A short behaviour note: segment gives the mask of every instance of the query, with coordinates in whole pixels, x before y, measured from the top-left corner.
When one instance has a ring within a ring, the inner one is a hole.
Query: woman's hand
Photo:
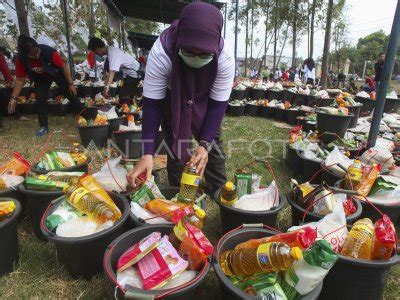
[[[202,146],[199,146],[195,149],[194,154],[189,162],[190,166],[196,166],[196,170],[199,175],[202,176],[203,176],[205,168],[207,164],[208,160],[208,153],[206,149]]]
[[[15,108],[17,104],[17,100],[14,98],[13,98],[9,101],[8,106],[8,112],[9,114],[13,114],[15,112]]]
[[[150,180],[153,166],[153,156],[151,155],[145,155],[141,157],[141,158],[131,171],[127,174],[127,178],[128,182],[132,187],[136,187],[135,181],[138,176],[144,172],[145,172],[146,176],[146,180]]]
[[[69,85],[69,90],[71,94],[71,95],[76,96],[77,96],[77,91],[76,87],[72,84]]]

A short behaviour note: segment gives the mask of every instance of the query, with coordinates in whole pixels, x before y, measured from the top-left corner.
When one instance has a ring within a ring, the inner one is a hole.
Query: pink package
[[[189,263],[181,258],[176,250],[168,240],[168,236],[164,236],[159,242],[157,248],[154,249],[142,259],[138,263],[138,269],[143,285],[144,289],[149,289],[158,288],[166,284],[171,279],[182,272],[188,267]]]
[[[143,258],[147,254],[151,251],[156,248],[161,238],[161,233],[157,232],[153,232],[142,240],[131,247],[122,254],[118,260],[117,265],[117,272],[121,272],[127,268],[135,264]]]

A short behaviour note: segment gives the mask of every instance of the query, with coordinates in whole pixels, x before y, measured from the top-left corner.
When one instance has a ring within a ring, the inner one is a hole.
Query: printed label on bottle
[[[271,243],[261,244],[257,249],[257,255],[259,266],[263,269],[264,269],[269,266],[270,267],[271,267],[269,257],[270,247]]]
[[[184,173],[182,174],[181,183],[182,185],[197,186],[200,184],[201,178],[199,175],[195,175]]]
[[[73,204],[77,204],[82,197],[87,194],[91,192],[90,191],[82,187],[80,187],[75,190],[74,190],[69,198],[69,202]]]

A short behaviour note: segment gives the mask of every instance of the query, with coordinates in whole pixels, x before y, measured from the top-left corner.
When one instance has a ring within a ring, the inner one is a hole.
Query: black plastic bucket
[[[152,225],[136,228],[125,233],[113,241],[108,247],[105,253],[103,262],[105,274],[115,288],[118,294],[118,298],[124,298],[126,292],[123,287],[118,284],[116,272],[116,265],[119,258],[127,249],[137,243],[142,239],[154,232],[159,232],[168,235],[172,232],[173,225],[161,224],[163,225]],[[193,280],[187,283],[181,288],[178,287],[174,289],[166,290],[159,290],[155,289],[151,290],[146,290],[135,288],[130,288],[135,292],[136,298],[134,299],[156,299],[163,294],[162,299],[175,299],[179,300],[194,299],[198,299],[201,288],[201,284],[204,280],[210,269],[210,264],[208,260],[201,270]]]
[[[318,107],[322,107],[331,106],[335,101],[335,99],[331,98],[327,98],[323,99],[317,98],[316,101],[316,106]]]
[[[300,94],[295,94],[294,99],[295,100],[294,103],[299,106],[303,105],[307,106],[309,101],[309,97],[308,95]]]
[[[266,90],[266,98],[271,101],[272,100],[276,99],[277,100],[283,100],[283,91],[270,90]]]
[[[95,91],[93,87],[91,86],[85,86],[82,85],[78,86],[78,93],[79,97],[85,98],[87,97],[94,98],[95,94]]]
[[[65,104],[57,103],[51,103],[53,104],[48,104],[48,110],[49,114],[57,116],[64,116],[68,114],[70,105],[68,104],[70,103]]]
[[[74,278],[82,277],[87,279],[103,271],[103,257],[108,245],[116,238],[127,230],[127,220],[130,209],[126,199],[114,193],[109,193],[115,203],[121,211],[122,215],[120,219],[115,222],[113,226],[109,228],[91,235],[81,237],[71,238],[57,236],[55,233],[49,231],[45,224],[47,216],[57,209],[58,204],[50,204],[45,211],[41,219],[40,226],[43,235],[50,241],[54,243],[61,261],[66,267],[70,275]]]
[[[325,161],[321,162],[321,167],[322,169],[320,175],[322,179],[322,182],[324,182],[329,186],[335,186],[335,183],[340,180],[344,178],[343,177],[338,175],[325,166]]]
[[[259,224],[247,224],[225,234],[218,242],[214,250],[213,266],[220,285],[221,299],[244,299],[248,300],[253,299],[260,299],[248,295],[238,288],[234,286],[230,280],[226,277],[221,268],[219,262],[219,258],[224,251],[231,250],[240,243],[248,241],[250,239],[256,239],[274,235],[279,233],[268,229],[260,227],[255,227]],[[322,283],[320,283],[312,292],[297,299],[305,300],[318,299],[320,293],[322,289]]]
[[[366,300],[372,300],[383,299],[383,294],[389,272],[391,267],[400,263],[400,255],[394,255],[390,260],[370,260],[354,259],[339,255],[339,259],[324,279],[323,288],[321,295],[321,299],[334,300],[338,299],[349,300],[359,299]]]
[[[276,108],[275,113],[275,118],[276,120],[286,122],[286,120],[287,110],[285,109]]]
[[[0,272],[0,276],[4,275],[13,271],[14,265],[18,263],[19,255],[19,244],[17,228],[17,220],[22,210],[21,205],[18,200],[10,198],[5,198],[1,197],[0,202],[7,201],[14,201],[16,207],[12,215],[4,220],[0,222]]]
[[[245,115],[252,116],[254,117],[259,115],[260,110],[260,106],[251,104],[246,104],[245,109]]]
[[[237,106],[235,105],[228,105],[229,107],[229,111],[230,115],[235,116],[242,116],[244,115],[246,106],[244,105]]]
[[[36,103],[25,103],[21,104],[17,104],[18,109],[19,113],[21,113],[23,115],[36,114]]]
[[[286,163],[289,168],[290,169],[291,169],[294,174],[301,174],[303,173],[302,168],[302,163],[300,163],[300,158],[298,154],[298,151],[290,147],[290,143],[287,143],[286,146]]]
[[[283,99],[284,101],[288,101],[292,104],[293,104],[295,100],[295,96],[296,94],[286,89],[284,89],[283,92]]]
[[[179,187],[159,187],[160,191],[165,198],[167,199],[171,199],[176,196],[177,193],[179,193]],[[129,214],[129,218],[131,227],[150,226],[151,224],[146,223],[145,220],[140,219],[135,215],[133,214],[131,210],[130,210]],[[206,209],[206,202],[204,198],[200,203],[200,207],[204,210]],[[128,203],[130,203],[129,195],[131,195],[128,193],[124,195],[128,198]]]
[[[85,148],[89,145],[92,140],[98,148],[106,147],[107,143],[107,140],[109,136],[109,125],[107,124],[108,125],[94,126],[78,126],[78,129],[82,144]]]
[[[314,121],[306,121],[305,124],[304,128],[307,132],[311,131],[315,131],[317,127],[316,122]]]
[[[394,205],[386,205],[373,203],[373,205],[377,208],[384,214],[388,215],[391,220],[393,224],[397,224],[400,220],[400,204]],[[361,218],[369,218],[374,222],[381,218],[382,216],[369,204],[365,201],[360,201],[363,207]],[[343,179],[338,181],[335,185],[335,187],[342,188],[344,188],[344,181]]]
[[[358,102],[356,106],[353,106],[347,107],[350,115],[351,113],[353,116],[349,124],[348,128],[355,128],[357,125],[358,120],[363,104],[359,103]]]
[[[113,132],[113,135],[117,145],[120,151],[128,158],[137,158],[141,156],[142,142],[142,132],[140,131],[128,130],[130,131],[117,131]]]
[[[98,113],[98,108],[94,106],[90,106],[90,107],[85,108],[81,113],[80,115],[87,120],[94,120],[96,117]]]
[[[109,127],[109,134],[111,135],[114,131],[118,131],[119,130],[119,126],[122,125],[127,126],[128,124],[127,117],[125,116],[121,116],[121,117],[110,119],[108,119]]]
[[[21,214],[25,212],[26,210],[26,203],[24,194],[21,193],[19,189],[19,186],[24,183],[22,183],[18,185],[11,188],[5,189],[7,190],[0,191],[0,198],[11,198],[17,200],[21,206]]]
[[[353,117],[351,114],[347,115],[335,115],[321,112],[317,112],[317,128],[320,133],[325,133],[327,134],[321,135],[320,139],[326,144],[328,144],[333,141],[337,139],[336,133],[339,137],[343,138],[349,126],[350,122]]]
[[[275,114],[276,107],[275,109],[275,107],[267,106],[261,106],[260,110],[261,112],[261,116],[265,118],[272,118]]]
[[[308,211],[306,213],[306,209],[302,207],[294,201],[291,197],[290,192],[287,195],[287,201],[291,207],[292,215],[292,226],[300,225],[304,223],[315,222],[321,220],[324,216]],[[355,199],[352,199],[354,204],[357,209],[355,213],[346,217],[346,224],[352,224],[357,221],[361,217],[362,211],[362,207],[361,202]],[[336,204],[340,206],[340,203]],[[303,222],[303,216],[305,221]],[[304,217],[305,212],[306,214]],[[312,185],[315,186],[317,185]]]
[[[22,87],[21,91],[19,95],[20,96],[25,97],[27,99],[29,98],[32,91],[32,88],[30,87]]]
[[[286,198],[279,195],[279,205],[276,206],[266,211],[248,211],[239,209],[229,206],[224,205],[220,200],[220,191],[217,191],[214,196],[214,200],[219,207],[221,223],[221,227],[223,234],[245,223],[260,223],[265,224],[269,226],[276,226],[276,222],[278,214],[286,204]]]
[[[117,87],[110,87],[109,90],[109,96],[111,97],[115,97],[117,93]]]
[[[397,113],[399,112],[400,104],[400,99],[386,98],[386,100],[384,108],[384,112],[387,113],[393,113],[391,112]]]
[[[264,99],[265,95],[265,90],[259,89],[250,88],[249,91],[249,98],[253,100],[257,100]]]
[[[42,216],[51,201],[55,200],[63,195],[63,191],[43,191],[37,190],[27,189],[24,184],[21,184],[19,188],[20,190],[25,196],[26,201],[28,209],[28,215],[30,219],[31,223],[32,229],[37,238],[44,241],[47,239],[42,234],[40,228],[40,224]]]
[[[59,169],[53,170],[44,170],[40,169],[37,167],[38,163],[32,165],[31,167],[31,171],[37,174],[46,174],[50,172],[56,172],[54,171],[63,172],[83,172],[87,173],[88,171],[88,164],[90,161],[89,157],[87,161],[87,162],[70,167],[66,168]]]
[[[298,109],[288,109],[286,112],[286,120],[288,124],[292,125],[296,125],[297,123],[297,117],[300,116],[305,115],[305,112],[302,111]]]
[[[55,88],[50,88],[48,94],[48,99],[54,99],[61,94],[60,91],[61,90],[57,87],[53,87]]]
[[[360,97],[356,96],[355,99],[355,101],[360,103],[364,105],[361,107],[360,112],[362,115],[368,113],[368,114],[371,113],[375,106],[375,104],[376,100],[372,100],[368,98]]]
[[[233,89],[231,93],[230,98],[233,99],[241,100],[245,98],[246,90],[237,90]]]
[[[301,160],[302,168],[303,173],[302,173],[304,181],[309,181],[312,183],[318,184],[322,182],[321,177],[322,176],[314,176],[321,168],[320,163],[322,162],[311,159],[306,158],[303,153],[299,152],[298,155],[299,156]],[[312,177],[314,177],[311,182],[310,181]]]

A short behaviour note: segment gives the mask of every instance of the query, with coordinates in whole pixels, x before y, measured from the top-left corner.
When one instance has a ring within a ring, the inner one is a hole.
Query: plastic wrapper
[[[392,255],[396,248],[396,234],[394,226],[390,219],[387,215],[383,215],[383,217],[375,222],[374,228],[373,247],[371,258],[377,260],[381,260],[390,259]]]
[[[121,272],[137,263],[139,261],[151,251],[157,247],[159,242],[161,238],[161,233],[157,232],[153,232],[139,242],[135,244],[123,253],[118,260],[116,268],[118,273]]]
[[[65,201],[62,201],[60,205],[58,207],[51,215],[47,216],[45,223],[47,228],[51,231],[55,229],[61,224],[73,219],[77,218],[81,215],[71,206]]]
[[[317,229],[309,227],[305,227],[291,232],[283,233],[272,236],[259,239],[252,239],[242,243],[238,244],[234,249],[247,249],[256,248],[260,245],[266,243],[277,242],[281,242],[286,244],[292,248],[294,247],[298,247],[302,249],[306,249],[307,248],[314,243],[317,236]]]
[[[192,270],[198,271],[203,267],[207,260],[208,256],[203,250],[202,248],[197,245],[196,241],[187,236],[184,236],[182,241],[179,247],[179,253],[181,257],[189,262],[189,268]]]
[[[336,205],[332,213],[327,215],[323,218],[317,222],[313,222],[300,226],[294,226],[288,229],[290,232],[306,227],[306,226],[317,229],[317,239],[323,239],[327,241],[335,251],[339,253],[348,235],[348,231],[347,227],[346,218],[344,210],[343,205]]]
[[[114,119],[118,118],[118,116],[115,109],[117,108],[114,106],[112,106],[108,111],[104,111],[98,110],[98,114],[101,116],[103,116],[107,119]]]
[[[16,152],[14,152],[12,158],[4,164],[0,166],[0,174],[4,174],[22,176],[26,175],[30,170],[31,167],[29,163],[20,153]]]
[[[112,221],[108,221],[100,225],[91,220],[85,216],[75,218],[65,222],[59,225],[56,230],[56,234],[59,236],[72,238],[77,237],[87,236],[104,230],[112,227],[114,223]]]
[[[183,272],[188,266],[188,262],[182,259],[177,252],[177,251],[170,243],[167,236],[164,236],[159,242],[158,246],[138,262],[138,268],[144,289],[151,289],[158,288],[166,284],[169,280]]]
[[[276,186],[275,181],[272,181],[268,188],[260,190],[254,193],[244,195],[237,200],[234,204],[233,207],[244,210],[251,211],[262,211],[269,210],[273,207],[279,205],[279,195],[278,190]]]
[[[130,196],[130,200],[133,202],[137,203],[143,207],[150,201],[156,199],[165,199],[152,177],[152,179],[148,181],[141,185],[139,189],[134,194]]]
[[[260,273],[249,276],[236,276],[230,277],[231,282],[237,287],[243,291],[250,296],[257,296],[257,299],[267,299],[282,300],[286,300],[287,298],[278,281],[278,273]]]
[[[93,176],[100,185],[107,191],[112,191],[121,192],[126,191],[128,183],[127,180],[127,173],[126,169],[122,166],[120,164],[122,157],[117,158],[108,160],[103,166],[99,172],[93,174]]]
[[[361,155],[360,159],[363,163],[368,165],[379,164],[381,165],[383,169],[387,169],[391,166],[393,165],[394,161],[393,155],[392,154],[388,148],[382,145],[380,146],[376,146],[371,148],[366,151]]]
[[[324,186],[320,189],[317,188],[318,192],[316,193],[315,194],[315,199],[313,202],[313,212],[320,215],[326,215],[332,212],[336,204],[336,202],[333,194],[331,190],[326,189]]]
[[[369,194],[370,195],[376,194],[376,193],[380,192],[389,191],[393,190],[400,185],[400,178],[398,177],[393,176],[389,175],[382,175],[377,178]]]
[[[131,202],[131,210],[132,212],[136,217],[141,219],[145,221],[146,223],[151,224],[171,224],[171,222],[161,217],[157,217],[157,215],[152,213],[149,211],[145,209],[135,202]]]
[[[39,190],[46,190],[61,191],[67,184],[68,186],[68,182],[64,181],[54,180],[50,179],[47,175],[43,175],[35,176],[31,175],[26,178],[25,185],[28,189]]]
[[[303,139],[302,132],[302,126],[296,126],[291,129],[289,133],[290,135],[290,144],[296,143],[295,142]]]
[[[168,200],[162,199],[155,199],[150,201],[145,204],[145,208],[151,211],[151,212],[168,220],[175,224],[186,215],[193,212],[193,208],[188,206],[185,204]]]
[[[71,155],[71,154],[67,152],[55,151],[51,151],[46,153],[44,158],[40,161],[39,162],[37,166],[39,169],[46,170],[53,170],[67,168],[71,167],[76,165],[75,161]]]
[[[338,166],[339,164],[345,168],[346,170],[353,164],[353,160],[350,159],[346,156],[339,150],[337,146],[334,147],[334,148],[326,158],[325,160],[325,164],[326,168],[333,172],[335,174],[344,178],[346,173],[343,169]]]
[[[338,259],[338,257],[332,249],[328,242],[324,240],[318,240],[311,247],[303,252],[303,258],[294,262],[292,266],[288,270],[284,271],[283,275],[280,279],[280,284],[282,288],[289,300],[296,299],[302,295],[306,295],[316,288],[319,285]]]
[[[2,174],[4,175],[0,175],[0,191],[2,190],[6,190],[10,188],[13,188],[17,186],[24,181],[24,177],[15,175]]]
[[[371,189],[379,175],[381,168],[379,165],[375,165],[371,166],[367,166],[363,167],[363,174],[360,183],[357,184],[354,188],[355,192],[356,191],[361,195],[365,197],[368,196],[368,195],[371,190]]]
[[[201,230],[195,226],[187,222],[186,224],[185,222],[185,226],[187,230],[188,237],[192,239],[195,242],[197,246],[203,250],[206,255],[210,255],[212,254],[214,249],[213,246]]]
[[[14,201],[0,201],[0,221],[2,221],[6,218],[10,217],[12,215],[16,208]]]

